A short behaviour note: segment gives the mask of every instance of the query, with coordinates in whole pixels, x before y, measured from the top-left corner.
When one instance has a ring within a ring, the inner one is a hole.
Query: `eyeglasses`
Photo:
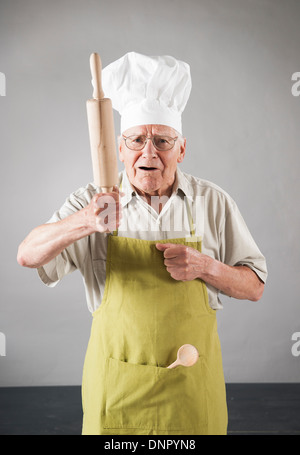
[[[139,151],[143,149],[147,143],[149,139],[151,140],[153,145],[157,150],[162,151],[167,151],[173,148],[178,137],[173,138],[168,136],[164,136],[156,135],[148,137],[145,135],[135,135],[127,137],[123,136],[125,143],[128,148],[132,150]]]

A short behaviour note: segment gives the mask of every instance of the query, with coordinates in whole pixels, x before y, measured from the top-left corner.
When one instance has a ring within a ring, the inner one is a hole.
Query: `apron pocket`
[[[205,360],[201,357],[193,367],[178,367],[174,369],[170,369],[148,365],[133,364],[110,358],[106,359],[106,391],[102,416],[104,428],[130,428],[183,431],[197,431],[197,434],[205,433],[207,428],[206,377],[207,379]]]

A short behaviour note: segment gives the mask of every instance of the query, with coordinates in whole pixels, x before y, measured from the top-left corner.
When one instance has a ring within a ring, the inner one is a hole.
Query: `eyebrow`
[[[156,136],[167,136],[171,137],[170,133],[164,132],[159,132],[161,133],[155,132],[151,135]],[[133,132],[135,133],[130,133],[129,136],[145,136],[149,135],[147,133],[139,132]]]

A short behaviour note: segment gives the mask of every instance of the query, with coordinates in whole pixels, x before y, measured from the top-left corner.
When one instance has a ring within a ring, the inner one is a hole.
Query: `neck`
[[[134,188],[137,193],[154,209],[159,213],[160,213],[163,207],[171,196],[172,194],[174,184],[170,187],[164,191],[159,190],[148,192],[142,190],[135,187]]]

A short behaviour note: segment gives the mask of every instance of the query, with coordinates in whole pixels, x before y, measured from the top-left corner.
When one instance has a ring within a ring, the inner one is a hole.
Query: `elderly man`
[[[104,91],[121,115],[121,135],[119,139],[119,157],[125,168],[120,174],[119,188],[110,194],[100,193],[93,183],[73,193],[47,223],[35,228],[19,247],[18,260],[21,265],[36,268],[43,282],[52,287],[67,274],[77,269],[83,274],[89,311],[93,312],[93,323],[84,366],[82,393],[84,417],[82,434],[151,434],[155,435],[206,434],[227,434],[227,410],[220,344],[217,332],[216,310],[223,307],[218,297],[219,292],[238,299],[260,300],[267,275],[265,260],[249,232],[235,203],[227,193],[212,183],[183,173],[178,166],[184,159],[187,141],[181,134],[181,115],[190,93],[191,84],[189,66],[171,57],[149,57],[130,52],[103,70]],[[178,348],[185,344],[193,344],[199,352],[199,360],[191,367],[165,368],[175,360]]]

